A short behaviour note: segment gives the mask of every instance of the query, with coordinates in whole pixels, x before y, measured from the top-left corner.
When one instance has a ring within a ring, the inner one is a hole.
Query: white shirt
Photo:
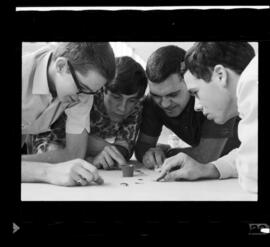
[[[66,133],[73,134],[81,134],[85,128],[90,133],[90,112],[93,102],[93,95],[80,95],[77,99],[72,102],[60,102],[57,98],[53,100],[48,86],[47,71],[48,62],[49,58],[52,53],[52,46],[47,46],[33,53],[22,56],[22,135],[31,134],[37,134],[50,131],[50,127],[65,110],[67,116],[66,127]]]
[[[217,168],[220,174],[220,179],[232,177],[239,177],[239,182],[242,188],[247,191],[257,193],[258,191],[258,58],[256,55],[241,74],[238,82],[236,96],[237,94],[237,103],[239,115],[241,119],[238,126],[238,136],[241,143],[240,147],[231,151],[230,153],[214,162],[212,162]]]

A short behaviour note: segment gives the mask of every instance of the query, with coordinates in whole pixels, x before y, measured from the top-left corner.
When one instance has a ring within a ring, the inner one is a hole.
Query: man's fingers
[[[182,180],[186,178],[184,172],[182,172],[181,168],[177,170],[169,173],[164,177],[164,181],[178,181]]]
[[[100,154],[98,158],[98,162],[97,160],[98,163],[102,168],[107,170],[108,168],[109,170],[109,167],[105,159],[103,153],[102,155]]]
[[[104,160],[106,163],[108,167],[107,168],[109,169],[113,167],[114,166],[114,162],[110,155],[106,152],[103,151],[102,153]]]
[[[99,164],[92,164],[95,165],[96,168],[99,169],[102,167],[102,164],[98,163]]]
[[[95,179],[93,179],[96,183],[101,184],[101,180],[103,184],[103,180],[102,178],[98,173],[98,171],[96,167],[92,165],[85,161],[85,162],[82,163],[83,167],[89,171],[90,171],[94,178]]]
[[[99,176],[97,180],[95,182],[100,185],[104,183],[104,179],[103,181],[102,177]]]
[[[152,166],[156,167],[157,165],[154,155],[154,152],[150,152],[147,158],[148,162],[148,164],[150,164]]]
[[[178,167],[176,166],[182,167],[184,160],[182,156],[180,155],[176,155],[172,157],[171,157],[166,160],[162,166],[162,171],[166,172],[165,173],[170,171],[172,169]]]
[[[167,173],[171,170],[172,166],[170,163],[166,163],[166,161],[163,166],[161,168],[160,174],[158,178],[157,177],[157,181],[158,181],[166,176]]]
[[[161,153],[159,152],[154,152],[154,156],[156,161],[157,167],[161,167],[163,163],[163,157]]]
[[[107,155],[108,153],[111,157],[112,158],[120,165],[124,165],[126,162],[126,161],[122,154],[118,151],[116,147],[112,146],[108,147],[107,147],[103,150],[107,152]]]
[[[75,168],[74,166],[74,171],[82,178],[85,180],[86,180],[86,184],[89,183],[91,183],[94,179],[94,177],[91,172],[86,169],[82,166],[76,166]],[[85,184],[83,181],[83,185]]]
[[[82,179],[76,171],[72,170],[71,171],[70,175],[73,180],[75,184],[78,184],[78,180],[79,181]]]
[[[74,170],[71,172],[71,176],[73,180],[75,185],[80,185],[84,186],[88,184],[88,180],[87,182],[79,173],[76,173],[78,172]]]

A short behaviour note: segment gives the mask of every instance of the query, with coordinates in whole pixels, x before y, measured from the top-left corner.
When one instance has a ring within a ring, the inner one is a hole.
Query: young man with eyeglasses
[[[116,74],[115,78],[104,86],[98,93],[94,95],[94,100],[90,115],[90,132],[88,140],[88,145],[86,157],[88,161],[98,168],[111,169],[123,164],[132,157],[134,148],[141,120],[142,107],[142,103],[147,85],[147,80],[145,72],[142,66],[132,58],[127,56],[116,57]],[[45,152],[52,148],[63,148],[65,145],[65,133],[64,129],[65,123],[65,116],[62,115],[58,122],[58,126],[55,132],[40,134],[33,137],[33,153]]]
[[[115,59],[113,51],[108,42],[101,43],[95,42],[65,42],[47,46],[35,52],[23,56],[22,61],[22,146],[24,143],[31,144],[32,135],[35,134],[50,132],[57,128],[57,120],[64,111],[67,117],[65,124],[66,146],[62,149],[53,150],[43,153],[22,155],[22,182],[46,182],[64,186],[77,185],[86,185],[93,181],[101,183],[102,179],[99,177],[95,167],[83,160],[85,156],[90,128],[89,116],[93,101],[92,94],[96,93],[99,89],[114,78],[115,72]]]
[[[156,167],[160,167],[166,159],[178,153],[185,153],[198,160],[202,163],[211,161],[225,154],[234,148],[240,145],[237,135],[236,129],[238,120],[232,119],[223,125],[219,125],[208,119],[201,112],[197,110],[194,97],[190,96],[183,78],[183,72],[181,69],[181,64],[184,60],[185,52],[182,48],[171,45],[157,49],[148,59],[146,67],[146,74],[148,78],[149,86],[149,94],[144,102],[142,118],[142,122],[135,150],[136,158],[144,164],[147,168],[152,169]],[[165,126],[178,136],[182,140],[191,146],[184,148],[172,148],[168,145],[157,144],[163,126]]]

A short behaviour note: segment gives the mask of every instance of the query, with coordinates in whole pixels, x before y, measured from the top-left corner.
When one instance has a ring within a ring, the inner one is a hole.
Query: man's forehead
[[[77,76],[82,83],[87,85],[91,85],[93,88],[94,89],[98,88],[103,85],[106,84],[107,81],[105,77],[95,70],[89,70],[85,75],[79,74],[81,73],[76,73]]]
[[[116,94],[128,99],[133,98],[137,98],[138,96],[138,92],[137,92],[133,94],[129,94],[129,95],[121,93],[122,92],[113,92],[109,90],[107,90],[111,93],[109,94]]]
[[[88,79],[95,79],[106,80],[104,76],[98,71],[93,69],[88,70],[85,74],[83,74],[79,72],[77,74],[79,78],[87,80]]]
[[[177,83],[175,82],[170,82],[154,83],[150,81],[149,82],[149,88],[151,93],[158,95],[166,95],[177,91],[183,88],[184,84],[183,82],[178,81]]]

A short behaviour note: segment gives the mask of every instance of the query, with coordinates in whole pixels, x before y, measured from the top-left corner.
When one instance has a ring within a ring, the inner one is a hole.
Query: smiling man
[[[88,163],[82,160],[85,156],[87,147],[88,133],[90,131],[89,116],[93,101],[93,94],[97,92],[100,88],[113,79],[115,72],[115,59],[113,51],[109,43],[82,42],[75,43],[69,42],[65,42],[54,45],[49,45],[35,52],[23,56],[22,61],[22,145],[26,142],[28,146],[28,154],[22,156],[22,182],[47,182],[62,185],[75,185],[76,181],[80,184],[85,185],[93,180],[97,181],[98,177],[94,167]],[[53,131],[56,127],[57,121],[63,112],[67,114],[67,119],[65,127],[66,139],[66,144],[63,149],[53,150],[42,153],[32,154],[32,140],[33,134],[47,133]],[[51,163],[64,162],[52,166]]]
[[[214,160],[224,154],[224,150],[226,151],[230,150],[238,145],[237,134],[232,130],[236,119],[232,119],[222,125],[218,125],[207,119],[201,112],[194,109],[195,98],[190,96],[181,71],[181,64],[184,60],[185,52],[182,48],[175,46],[166,46],[158,49],[148,58],[146,69],[146,73],[148,78],[150,94],[147,97],[144,103],[143,118],[138,139],[135,150],[137,159],[150,169],[161,166],[165,159],[180,152],[186,153],[204,163]],[[183,148],[171,149],[169,145],[156,145],[164,125],[172,131],[181,139],[191,146],[190,148]],[[229,139],[234,141],[227,142]]]
[[[170,158],[164,163],[159,179],[163,177],[166,180],[194,180],[202,178],[208,178],[221,179],[233,177],[239,177],[239,182],[242,188],[250,192],[257,193],[258,189],[258,59],[251,45],[247,42],[200,42],[194,44],[192,48],[187,52],[185,59],[186,71],[184,76],[189,92],[195,96],[200,105],[200,109],[207,118],[214,121],[218,124],[222,124],[232,117],[239,115],[241,119],[238,128],[238,133],[241,145],[226,155],[210,163],[202,164],[196,160],[187,155],[182,153]]]

